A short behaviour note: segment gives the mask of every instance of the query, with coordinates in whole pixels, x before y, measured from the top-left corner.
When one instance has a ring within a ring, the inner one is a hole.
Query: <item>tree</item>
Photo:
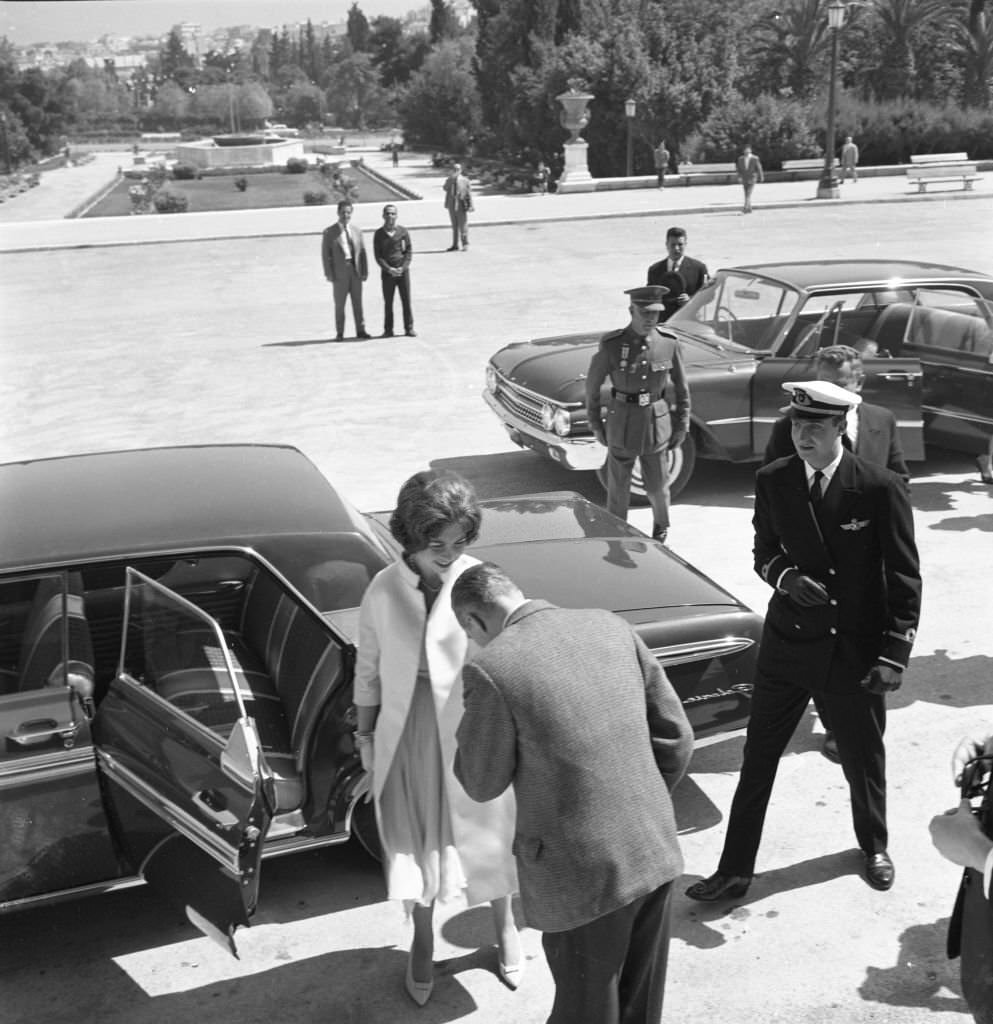
[[[348,11],[346,30],[346,36],[351,47],[356,53],[368,50],[370,43],[370,27],[368,21],[356,1]]]
[[[177,29],[173,28],[168,35],[165,45],[159,52],[157,64],[160,77],[164,79],[170,79],[182,88],[186,89],[195,84],[197,76],[194,59],[186,50]]]
[[[963,100],[966,105],[989,108],[993,99],[993,19],[988,18],[984,6],[984,0],[971,0],[966,24],[957,23],[953,36],[953,46],[960,56],[964,64],[964,81]]]
[[[435,45],[445,39],[452,38],[458,34],[459,26],[453,10],[446,0],[431,0],[431,11],[429,23],[429,36],[431,44]]]
[[[473,44],[470,38],[443,41],[431,51],[420,70],[414,74],[400,105],[405,137],[415,143],[457,152],[466,152],[472,138],[482,131],[482,115],[479,94],[472,71]]]
[[[915,82],[916,64],[913,44],[916,36],[942,17],[947,15],[949,8],[948,0],[873,0],[873,9],[883,34],[883,45],[879,66],[879,91],[881,98],[889,98],[915,95]]]
[[[829,40],[826,7],[822,0],[791,0],[779,9],[764,15],[755,23],[755,39],[750,55],[751,78],[756,87],[756,92],[782,92],[801,97],[809,96],[814,86],[823,80],[819,60]]]
[[[311,83],[300,83],[292,86],[283,94],[281,106],[282,114],[291,125],[303,126],[310,122],[320,123],[327,108],[325,93],[317,86]]]
[[[340,123],[359,128],[364,126],[373,108],[378,109],[382,102],[378,76],[368,53],[352,53],[336,64],[331,70],[327,100],[329,109]]]
[[[178,129],[188,114],[191,104],[191,96],[175,82],[170,80],[162,84],[157,91],[150,113],[152,117],[157,123],[173,128]]]

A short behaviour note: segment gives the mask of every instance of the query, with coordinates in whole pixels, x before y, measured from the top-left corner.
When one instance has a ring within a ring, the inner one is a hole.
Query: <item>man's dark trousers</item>
[[[405,332],[413,331],[413,320],[410,297],[410,286],[409,271],[405,271],[402,276],[396,277],[383,271],[381,275],[384,304],[384,330],[386,334],[393,333],[394,325],[393,305],[395,292],[399,291],[401,299]]]
[[[790,682],[771,680],[759,675],[756,679],[741,772],[729,816],[724,847],[718,870],[723,874],[752,877],[767,808],[780,759],[810,701],[811,691]],[[884,730],[885,726],[885,696],[861,691],[848,694],[819,693],[835,732],[842,767],[849,783],[854,828],[860,848],[869,855],[886,851],[887,845]]]
[[[543,947],[555,984],[555,1001],[547,1024],[657,1024],[661,1021],[666,977],[670,930],[671,881],[640,898],[583,926],[563,932],[543,933]],[[612,982],[619,978],[616,989]]]

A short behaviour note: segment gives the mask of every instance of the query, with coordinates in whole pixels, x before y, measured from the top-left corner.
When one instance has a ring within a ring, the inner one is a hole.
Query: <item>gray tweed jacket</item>
[[[513,783],[517,802],[515,846],[523,910],[529,925],[547,932],[571,930],[632,902],[678,876],[683,871],[670,792],[684,773],[692,752],[692,732],[679,699],[654,657],[626,621],[607,611],[561,609],[542,601],[529,601],[512,614],[504,631],[463,668],[465,712],[457,734],[456,774],[471,797],[481,801],[492,799]]]

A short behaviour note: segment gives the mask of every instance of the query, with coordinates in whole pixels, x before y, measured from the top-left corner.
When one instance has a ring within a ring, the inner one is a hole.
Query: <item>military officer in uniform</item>
[[[921,581],[908,488],[897,474],[857,457],[842,446],[848,410],[861,402],[860,396],[829,381],[783,384],[793,395],[788,411],[796,454],[771,462],[756,473],[754,565],[757,573],[774,589],[765,618],[740,777],[732,803],[723,851],[716,873],[687,889],[690,898],[706,901],[742,897],[749,888],[778,763],[814,692],[819,695],[829,714],[850,794],[854,832],[863,856],[866,881],[875,889],[888,890],[896,873],[887,849],[885,753],[885,693],[899,688],[915,636],[920,611]]]
[[[607,509],[621,518],[626,518],[630,500],[630,483],[635,460],[640,459],[645,488],[654,513],[653,537],[666,541],[669,525],[669,486],[666,457],[668,451],[680,447],[689,427],[690,397],[677,337],[657,328],[667,288],[651,285],[626,290],[630,298],[630,324],[603,337],[591,362],[586,381],[586,407],[590,426],[597,439],[607,447]],[[670,378],[675,396],[675,409],[671,411],[664,394]],[[609,381],[610,389],[603,417],[601,388]]]

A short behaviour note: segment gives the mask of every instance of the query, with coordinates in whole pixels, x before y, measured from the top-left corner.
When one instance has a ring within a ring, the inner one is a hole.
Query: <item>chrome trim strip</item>
[[[207,832],[201,822],[188,812],[174,803],[161,797],[138,776],[105,751],[98,749],[98,757],[106,773],[132,796],[235,875],[239,876],[241,870],[237,848],[233,848],[219,837]]]
[[[755,643],[754,638],[731,636],[707,640],[652,648],[651,652],[663,667],[693,662],[731,655],[752,647]]]
[[[88,896],[104,894],[145,884],[143,879],[137,876],[127,876],[109,881],[92,883],[67,889],[17,899],[0,903],[0,915],[31,907],[51,905]]]
[[[963,413],[957,413],[942,407],[932,406],[923,406],[924,411],[944,419],[950,419],[968,423],[973,423],[985,426],[993,425],[993,418]]]
[[[279,840],[271,844],[267,841],[263,848],[262,860],[268,860],[306,850],[311,850],[343,844],[349,840],[351,834],[347,832],[317,837],[302,835],[291,839]]]
[[[707,420],[706,422],[708,426],[722,426],[731,425],[750,424],[753,422],[767,422],[772,423],[776,422],[778,418],[766,418],[743,416],[745,417],[736,417]]]
[[[585,407],[582,402],[566,403],[542,395],[516,383],[498,370],[494,369],[497,379],[508,388],[513,390],[518,394],[525,396],[535,401],[539,406],[547,405],[568,410],[579,410]]]
[[[26,782],[33,784],[39,782],[47,782],[86,772],[95,773],[96,767],[93,754],[93,748],[87,745],[71,752],[59,751],[40,756],[35,756],[0,762],[0,789],[17,786]]]

